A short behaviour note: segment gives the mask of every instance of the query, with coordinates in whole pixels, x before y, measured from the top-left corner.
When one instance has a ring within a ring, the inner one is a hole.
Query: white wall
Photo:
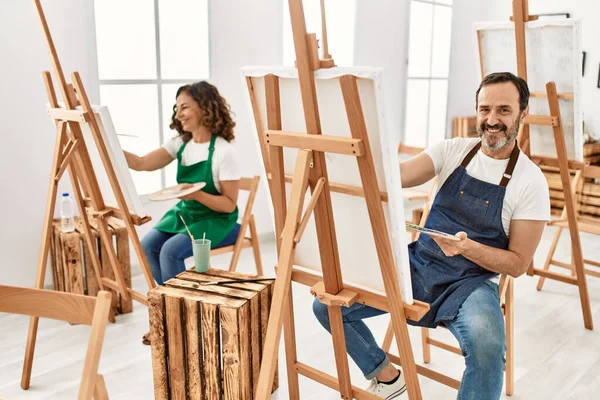
[[[46,202],[55,137],[54,126],[46,112],[47,97],[41,75],[42,70],[51,70],[50,59],[39,19],[33,1],[13,0],[1,0],[0,5],[0,52],[2,61],[0,65],[0,131],[2,138],[0,149],[0,180],[3,194],[0,200],[3,224],[0,233],[0,263],[2,270],[1,284],[31,286],[34,282]],[[98,101],[98,90],[93,11],[93,3],[88,0],[54,0],[43,2],[48,21],[65,73],[69,74],[75,70],[79,71],[92,101]],[[70,185],[61,185],[61,190]]]
[[[355,66],[361,66],[384,67],[384,94],[386,99],[388,127],[393,132],[397,132],[399,141],[404,127],[404,119],[407,66],[408,40],[409,27],[408,23],[410,0],[358,0],[355,36]]]
[[[451,58],[451,64],[449,110],[449,119],[454,116],[467,115],[474,115],[474,93],[479,83],[480,78],[476,49],[476,41],[472,27],[472,22],[479,21],[507,21],[512,14],[512,5],[510,1],[494,1],[460,0],[454,2],[453,33],[453,40]],[[582,82],[583,109],[585,126],[585,131],[594,133],[600,139],[600,114],[597,110],[600,103],[600,90],[597,86],[600,60],[600,46],[597,41],[600,36],[600,25],[596,20],[600,12],[600,3],[596,0],[529,0],[530,14],[549,13],[569,13],[571,18],[580,18],[582,22],[582,49],[587,52],[585,72]]]

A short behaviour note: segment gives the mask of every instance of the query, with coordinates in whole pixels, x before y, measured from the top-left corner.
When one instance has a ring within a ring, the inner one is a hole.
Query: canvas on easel
[[[263,359],[255,398],[263,400],[270,396],[271,381],[274,377],[281,329],[285,331],[287,373],[290,399],[299,399],[299,374],[321,383],[339,392],[342,398],[376,399],[378,397],[351,385],[340,309],[357,301],[390,312],[395,334],[402,340],[398,343],[409,399],[422,399],[405,318],[418,320],[429,310],[427,305],[416,301],[410,304],[410,293],[403,292],[408,276],[404,276],[402,290],[400,286],[399,271],[405,272],[408,265],[402,263],[402,244],[406,241],[398,164],[391,166],[396,153],[397,142],[385,147],[389,138],[377,135],[386,128],[380,124],[382,105],[377,100],[376,70],[336,69],[316,71],[333,65],[333,59],[320,60],[315,35],[306,33],[302,0],[290,0],[289,4],[295,45],[297,70],[278,71],[270,70],[253,77],[251,73],[245,76],[249,96],[248,103],[255,120],[259,153],[262,157],[273,206],[273,215],[279,255],[271,310],[263,351]],[[297,360],[291,285],[292,280],[310,286],[312,291],[329,310],[337,374],[336,378]],[[350,251],[348,243],[364,251],[351,253],[360,261],[351,260],[343,254]],[[358,240],[347,232],[351,222],[361,223],[356,227]],[[303,268],[297,266],[298,262],[304,262]],[[391,239],[398,240],[394,248]],[[258,96],[264,96],[261,104]]]
[[[512,0],[513,22],[476,24],[481,76],[491,72],[512,71],[527,81],[531,92],[530,112],[520,127],[518,141],[523,151],[534,161],[559,167],[565,202],[565,221],[569,230],[575,276],[568,276],[530,266],[527,274],[557,280],[578,287],[584,323],[587,329],[593,329],[593,321],[585,273],[575,201],[575,197],[570,189],[572,185],[571,171],[582,171],[586,168],[583,159],[583,142],[580,85],[581,87],[581,52],[580,21],[574,19],[537,21],[537,16],[529,14],[528,0]]]
[[[108,125],[101,125],[90,102],[80,76],[77,72],[71,73],[72,84],[67,84],[40,0],[34,0],[48,46],[59,89],[62,95],[63,107],[59,104],[50,72],[44,72],[43,76],[49,103],[48,112],[56,126],[56,140],[50,178],[35,285],[35,289],[42,289],[45,279],[58,186],[61,177],[68,171],[84,232],[84,239],[88,248],[94,248],[94,237],[91,231],[92,223],[98,231],[116,280],[101,276],[102,272],[97,254],[91,251],[91,259],[99,290],[111,289],[120,293],[125,302],[131,298],[146,305],[147,301],[146,295],[135,291],[127,287],[112,241],[108,226],[108,218],[113,217],[123,221],[134,249],[138,257],[141,269],[149,289],[155,286],[134,225],[140,225],[151,220],[148,216],[132,214],[117,173],[113,164],[115,151],[110,140],[100,128],[109,129]],[[38,317],[32,316],[30,323],[21,383],[23,389],[29,389],[38,324]],[[94,164],[90,155],[91,147],[97,152],[111,188],[101,188],[96,173],[99,166]],[[108,205],[105,201],[107,190],[112,190],[116,205]],[[88,127],[92,141],[85,139],[83,126]],[[132,194],[128,188],[127,192],[131,200]]]

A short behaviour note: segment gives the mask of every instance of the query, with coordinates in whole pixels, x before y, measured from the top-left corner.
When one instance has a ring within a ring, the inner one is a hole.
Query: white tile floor
[[[515,329],[516,385],[514,399],[600,399],[600,279],[589,277],[588,284],[596,330],[588,331],[583,328],[578,292],[574,286],[548,280],[542,293],[535,290],[537,279],[524,276],[516,280]],[[23,391],[19,386],[28,322],[28,317],[1,314],[0,322],[0,399],[68,399],[76,397],[89,330],[83,326],[72,326],[61,322],[42,320],[39,327],[31,390]],[[147,309],[136,304],[134,312],[117,318],[117,323],[109,325],[103,350],[100,372],[104,374],[111,400],[153,399],[153,390],[150,348],[141,344],[141,336],[148,328]],[[311,306],[312,299],[307,287],[293,284],[299,360],[334,375],[335,369],[330,338],[313,317]],[[463,358],[434,348],[431,366],[459,378],[464,367]],[[301,399],[339,399],[338,394],[315,382],[300,377]],[[431,380],[420,377],[424,399],[452,399],[456,397],[456,391]],[[582,233],[585,258],[600,260],[600,239]],[[272,397],[278,400],[288,399],[283,344],[280,359],[280,388]],[[274,243],[261,243],[262,256],[266,271],[271,271],[276,259]],[[541,265],[547,253],[553,233],[553,228],[547,228],[536,255],[536,265]],[[376,336],[383,339],[388,320],[385,315],[368,321]],[[420,334],[416,328],[409,328],[416,361],[421,361]],[[245,250],[240,261],[240,272],[253,272],[252,252]],[[357,367],[350,361],[353,384],[359,386],[368,386]],[[565,234],[558,251],[568,261],[568,239]],[[134,277],[134,285],[139,291],[144,289],[143,279],[139,275]],[[432,334],[453,341],[452,336],[446,331],[436,331]],[[229,256],[224,255],[214,261],[226,264]]]

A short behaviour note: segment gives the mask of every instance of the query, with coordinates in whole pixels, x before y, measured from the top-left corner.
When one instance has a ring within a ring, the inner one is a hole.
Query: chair
[[[561,234],[565,228],[569,229],[569,221],[567,217],[567,211],[565,206],[559,219],[549,222],[547,226],[556,226],[558,229],[554,237],[542,270],[548,271],[551,265],[569,269],[572,276],[576,276],[575,267],[572,259],[570,264],[564,263],[554,259],[553,258],[556,251]],[[586,198],[584,187],[584,179],[596,179],[600,178],[600,167],[596,166],[585,165],[583,168],[575,171],[575,175],[572,180],[570,189],[574,199],[579,199],[577,191],[581,192],[581,197]],[[579,207],[577,204],[575,207],[579,231],[595,235],[600,235],[600,218],[596,218],[579,214]],[[595,261],[583,259],[584,264],[596,267],[600,267],[600,263]],[[585,273],[592,276],[600,277],[600,272],[588,269],[585,269]],[[537,290],[542,290],[545,278],[540,276],[537,286]]]
[[[452,138],[459,137],[465,138],[472,137],[478,137],[477,128],[477,116],[471,116],[469,117],[454,117],[452,120]]]
[[[506,343],[506,363],[505,367],[506,381],[506,395],[511,396],[514,391],[514,348],[513,344],[514,332],[514,308],[513,304],[514,294],[514,285],[513,278],[503,273],[500,278],[499,286],[500,302],[505,321]],[[462,355],[461,351],[459,347],[436,340],[430,337],[430,328],[421,328],[424,364],[428,364],[431,360],[431,345],[457,354]],[[458,390],[460,386],[460,381],[419,365],[418,370],[421,374]],[[382,349],[387,353],[389,353],[393,337],[393,329],[390,322],[383,342]],[[423,206],[423,213],[419,225],[424,226],[430,211],[431,200]],[[397,357],[388,354],[390,358],[394,362],[400,362]],[[445,326],[441,325],[439,326],[445,329]],[[418,239],[418,232],[415,238]]]
[[[54,291],[5,286],[0,286],[0,312],[25,315],[66,321],[73,324],[82,324],[91,325],[91,331],[86,354],[81,382],[79,389],[78,400],[109,400],[103,376],[98,373],[98,369],[105,332],[111,307],[111,293],[104,291],[99,291],[96,297]],[[30,375],[24,377],[29,382]]]
[[[263,275],[263,271],[259,247],[258,237],[255,224],[255,220],[252,211],[253,206],[256,196],[258,187],[260,180],[260,176],[255,176],[251,178],[241,178],[239,184],[239,189],[244,190],[249,192],[248,198],[235,244],[217,248],[211,250],[211,256],[215,256],[231,252],[233,253],[228,270],[235,272],[240,254],[242,249],[252,247],[258,276]],[[250,229],[250,237],[245,236],[248,226]]]

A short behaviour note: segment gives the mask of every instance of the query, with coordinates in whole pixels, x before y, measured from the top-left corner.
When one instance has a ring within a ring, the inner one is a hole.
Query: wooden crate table
[[[53,232],[51,242],[51,262],[54,290],[94,296],[98,294],[98,284],[91,259],[91,254],[85,242],[81,220],[75,217],[75,232],[62,232],[59,219],[53,222]],[[113,239],[113,245],[116,249],[117,257],[121,265],[126,285],[131,288],[131,275],[129,242],[127,232],[122,222],[111,218],[109,222],[109,230]],[[100,241],[98,231],[92,226],[94,248],[92,251],[98,255],[104,276],[111,279],[115,278],[104,243],[98,251]],[[110,320],[114,322],[114,314],[125,314],[133,311],[132,299],[125,301],[120,294],[106,288],[104,289],[112,293],[112,299],[113,305]]]
[[[265,338],[270,308],[273,281],[214,285],[205,286],[201,283],[219,280],[257,278],[257,276],[211,269],[206,273],[186,271],[167,281],[164,286],[158,286],[148,292],[155,398],[164,400],[190,399],[207,400],[220,399],[229,400],[252,399],[258,382],[263,343]],[[278,379],[276,375],[271,391],[278,389]]]

